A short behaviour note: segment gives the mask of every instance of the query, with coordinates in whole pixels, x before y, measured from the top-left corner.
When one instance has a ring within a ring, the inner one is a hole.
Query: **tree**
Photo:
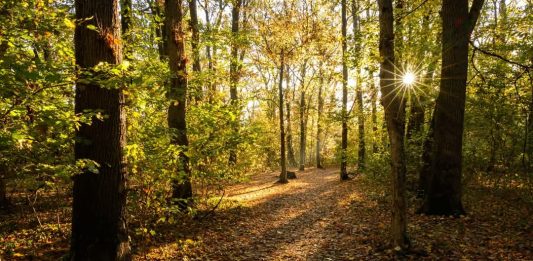
[[[462,150],[467,77],[468,67],[468,46],[469,40],[485,0],[474,0],[469,11],[468,0],[442,0],[442,21],[443,25],[442,38],[442,59],[440,89],[436,102],[434,117],[434,134],[431,175],[428,191],[425,197],[421,212],[426,214],[447,215],[460,215],[465,214],[462,202],[462,186],[461,182],[462,172]]]
[[[366,146],[365,143],[365,120],[363,99],[362,82],[360,76],[360,66],[362,58],[361,55],[361,36],[360,19],[359,12],[360,12],[358,0],[352,0],[352,10],[353,26],[355,47],[354,48],[354,63],[356,71],[357,78],[356,95],[357,111],[358,125],[358,137],[359,141],[358,152],[358,168],[363,170],[365,163]]]
[[[167,120],[171,135],[171,143],[179,147],[179,162],[176,171],[178,177],[173,182],[173,190],[172,199],[178,202],[181,208],[186,207],[192,197],[192,187],[190,179],[191,172],[189,164],[189,158],[186,153],[189,144],[187,136],[186,114],[187,80],[187,60],[185,50],[185,36],[183,28],[183,19],[182,4],[181,0],[165,0],[165,29],[167,37],[165,46],[169,61],[169,66],[171,74],[170,84],[168,93],[169,103]]]
[[[130,260],[130,251],[125,212],[127,173],[123,150],[126,142],[126,129],[124,109],[124,96],[122,90],[114,86],[107,86],[90,75],[97,76],[104,73],[92,69],[103,62],[111,65],[120,64],[122,60],[122,49],[120,43],[118,0],[109,1],[101,0],[86,1],[75,0],[76,17],[81,23],[77,24],[74,36],[76,63],[81,71],[76,85],[75,106],[76,115],[91,111],[100,111],[105,117],[100,120],[93,116],[90,124],[82,123],[76,133],[75,152],[75,160],[90,160],[96,165],[97,171],[87,167],[79,174],[73,177],[74,182],[73,189],[72,229],[70,254],[72,260]],[[97,29],[92,30],[89,25]]]
[[[348,76],[348,70],[346,58],[347,58],[347,5],[346,0],[342,0],[341,4],[342,6],[342,109],[341,113],[342,121],[341,148],[341,157],[340,176],[341,180],[348,180],[347,165],[347,159],[348,131],[347,122],[348,118],[347,111],[347,100],[348,92],[347,88]]]
[[[380,35],[379,46],[379,50],[381,58],[380,81],[382,96],[382,104],[385,109],[385,119],[389,135],[389,139],[391,146],[391,165],[392,187],[392,215],[391,234],[393,246],[396,250],[397,246],[402,250],[406,250],[411,246],[407,235],[405,181],[406,177],[405,154],[404,149],[405,119],[405,105],[404,100],[399,97],[400,90],[395,81],[395,63],[394,42],[393,11],[392,0],[378,0],[379,10]]]
[[[200,43],[200,37],[198,15],[197,0],[188,0],[189,9],[190,17],[189,25],[192,32],[191,43],[192,54],[193,60],[192,69],[195,74],[195,77],[198,77],[198,75],[201,71],[201,66],[200,51],[199,47]],[[203,95],[202,92],[202,86],[199,84],[194,84],[195,87],[193,95],[193,99],[197,101],[201,100]]]
[[[283,79],[285,63],[285,51],[283,48],[280,53],[279,77],[278,89],[279,93],[279,102],[278,106],[279,108],[279,116],[280,138],[280,158],[281,172],[279,178],[279,183],[288,183],[286,164],[285,140],[284,114],[283,109],[284,100],[283,97]]]
[[[233,7],[232,12],[232,21],[231,30],[232,34],[231,43],[231,50],[230,73],[230,96],[231,102],[238,114],[239,111],[238,104],[238,94],[237,87],[239,79],[239,67],[239,47],[238,49],[239,41],[239,33],[240,11],[242,4],[243,0],[236,0]],[[230,164],[236,164],[237,160],[237,154],[235,149],[230,150],[230,155],[229,160]],[[235,135],[239,134],[238,133],[238,122],[241,117],[236,117],[237,120],[231,123]]]

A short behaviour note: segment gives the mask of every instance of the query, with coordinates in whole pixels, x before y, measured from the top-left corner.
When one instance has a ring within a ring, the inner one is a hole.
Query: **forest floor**
[[[213,215],[200,220],[187,219],[174,225],[162,225],[157,229],[158,234],[147,240],[134,239],[134,260],[389,260],[393,259],[424,260],[444,259],[449,260],[533,260],[532,205],[513,190],[494,190],[479,185],[467,188],[464,199],[468,216],[458,218],[415,215],[415,206],[420,203],[409,192],[409,231],[413,251],[399,257],[387,244],[390,213],[386,182],[367,176],[357,176],[351,180],[343,182],[339,181],[338,169],[310,169],[303,172],[297,172],[298,179],[292,180],[287,184],[278,184],[276,173],[264,173],[255,176],[248,182],[228,188],[223,202]],[[26,217],[16,213],[0,216],[0,260],[24,259],[29,260],[55,259],[65,254],[68,246],[68,221],[61,218],[62,214],[68,215],[68,203],[49,202],[48,205],[41,205],[26,211]],[[41,216],[40,224],[33,216]]]

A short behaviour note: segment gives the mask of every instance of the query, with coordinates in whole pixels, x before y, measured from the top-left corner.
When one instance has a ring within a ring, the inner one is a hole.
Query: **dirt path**
[[[276,173],[268,173],[256,176],[250,182],[230,188],[223,208],[217,211],[216,215],[200,222],[191,221],[168,229],[176,233],[168,233],[167,238],[147,249],[139,248],[137,259],[160,260],[389,260],[397,258],[387,243],[390,212],[385,194],[386,188],[361,177],[345,182],[339,181],[338,169],[317,170],[311,169],[304,172],[297,172],[298,178],[285,185],[276,184]],[[527,260],[531,255],[531,236],[530,205],[517,205],[509,210],[509,216],[487,216],[487,203],[509,208],[509,204],[499,198],[486,197],[481,199],[465,196],[471,214],[465,218],[426,217],[414,214],[414,204],[411,199],[409,212],[409,230],[415,251],[403,258],[410,260],[433,260],[445,257],[452,260],[469,259],[473,260],[486,259]]]

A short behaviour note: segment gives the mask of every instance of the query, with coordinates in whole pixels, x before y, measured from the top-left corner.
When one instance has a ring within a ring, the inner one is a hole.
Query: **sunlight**
[[[402,81],[404,85],[409,86],[413,85],[415,83],[416,79],[416,77],[414,73],[410,72],[406,72],[402,77]]]

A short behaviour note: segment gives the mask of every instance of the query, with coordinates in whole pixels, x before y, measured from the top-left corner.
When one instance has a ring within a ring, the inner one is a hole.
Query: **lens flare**
[[[403,84],[409,86],[415,83],[416,79],[416,78],[415,74],[411,72],[407,72],[402,76],[402,80]]]

